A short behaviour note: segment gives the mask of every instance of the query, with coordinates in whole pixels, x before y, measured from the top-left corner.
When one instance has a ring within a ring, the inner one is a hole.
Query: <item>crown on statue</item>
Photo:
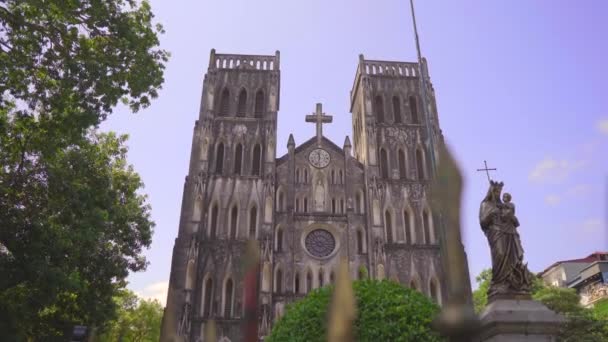
[[[491,179],[490,183],[491,187],[497,187],[502,189],[504,185],[504,183],[502,182],[492,181]]]

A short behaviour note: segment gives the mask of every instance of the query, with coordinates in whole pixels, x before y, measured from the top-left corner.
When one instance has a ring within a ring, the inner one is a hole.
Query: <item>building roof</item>
[[[594,261],[579,272],[578,276],[568,283],[568,287],[575,288],[586,284],[590,282],[597,281],[597,279],[601,279],[603,273],[608,272],[608,261]]]
[[[548,272],[553,268],[560,265],[564,263],[590,263],[601,260],[601,256],[605,256],[608,255],[608,251],[600,252],[601,251],[597,251],[585,257],[577,259],[566,260],[558,261],[554,263],[538,274],[540,275],[541,277]]]

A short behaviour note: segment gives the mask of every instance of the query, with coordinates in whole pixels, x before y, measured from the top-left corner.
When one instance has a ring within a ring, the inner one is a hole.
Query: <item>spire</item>
[[[288,140],[287,146],[288,148],[293,147],[295,147],[295,141],[293,135],[294,134],[290,134]]]
[[[351,154],[351,150],[352,146],[348,135],[347,137],[346,135],[344,143],[343,148],[345,155],[350,156]]]

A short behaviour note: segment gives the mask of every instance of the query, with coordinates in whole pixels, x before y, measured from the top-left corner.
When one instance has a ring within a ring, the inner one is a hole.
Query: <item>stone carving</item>
[[[424,188],[422,184],[412,184],[410,188],[410,191],[411,197],[413,201],[419,201],[423,196]]]
[[[190,316],[190,305],[189,303],[185,303],[182,309],[181,317],[180,322],[178,328],[178,335],[183,336],[189,336],[190,332],[191,323]]]
[[[270,310],[267,303],[261,306],[263,307],[262,308],[260,318],[260,332],[261,336],[264,336],[270,332],[270,323],[271,325]]]
[[[245,136],[247,132],[247,128],[245,125],[241,124],[238,124],[233,127],[232,132],[233,136],[237,139],[241,139]]]
[[[273,248],[272,247],[272,243],[269,237],[267,236],[265,237],[264,237],[261,244],[262,256],[262,260],[267,261],[271,261]]]
[[[198,255],[198,244],[197,240],[196,235],[193,235],[190,242],[190,247],[188,251],[188,259],[193,259],[197,257]]]
[[[508,298],[529,297],[531,286],[531,275],[523,259],[523,250],[517,229],[519,223],[515,215],[515,206],[510,202],[511,196],[506,192],[503,197],[504,203],[500,198],[503,186],[502,182],[490,181],[490,186],[486,196],[481,203],[479,217],[481,227],[488,240],[491,249],[492,265],[492,281],[488,293],[489,300],[496,298]]]
[[[195,183],[194,190],[195,198],[201,198],[204,193],[206,189],[207,177],[205,171],[201,170],[197,175],[195,178]]]
[[[408,133],[402,129],[401,129],[394,127],[389,127],[385,129],[387,133],[390,138],[404,144],[407,142],[408,138]]]

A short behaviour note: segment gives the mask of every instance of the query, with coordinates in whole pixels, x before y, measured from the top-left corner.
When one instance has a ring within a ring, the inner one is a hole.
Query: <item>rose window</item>
[[[305,239],[305,246],[308,252],[312,255],[316,257],[325,257],[330,255],[334,251],[336,244],[335,240],[332,234],[326,230],[322,229],[314,230],[307,235]]]

